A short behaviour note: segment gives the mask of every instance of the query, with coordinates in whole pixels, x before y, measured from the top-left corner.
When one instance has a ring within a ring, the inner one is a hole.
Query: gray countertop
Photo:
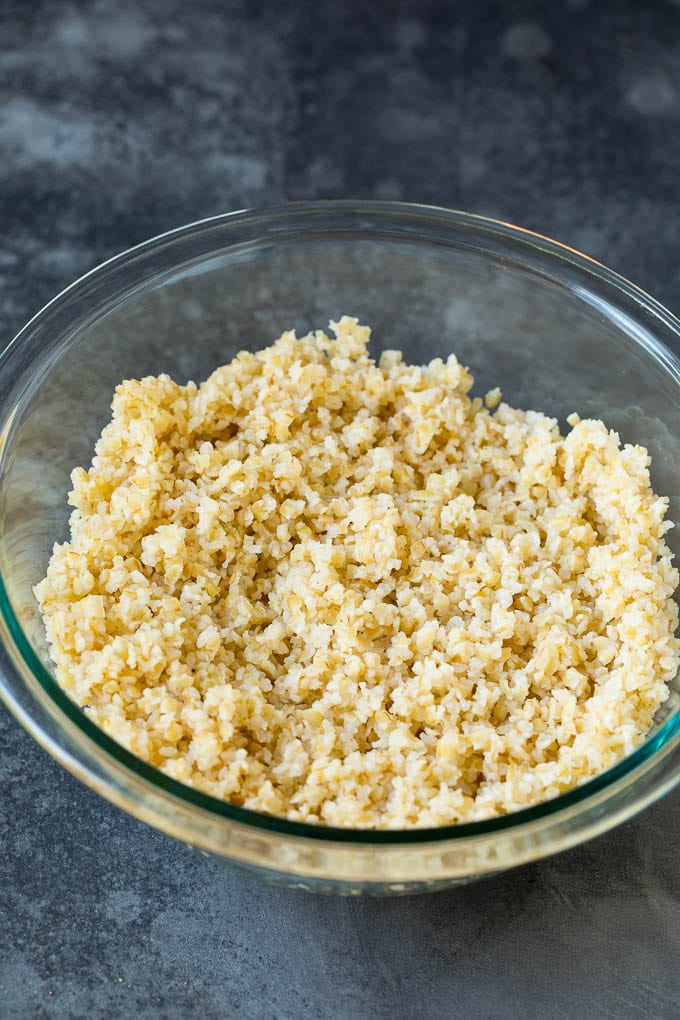
[[[233,208],[301,197],[377,197],[429,202],[490,214],[539,230],[588,252],[641,284],[676,312],[680,309],[678,218],[680,143],[680,4],[667,1],[478,2],[474,0],[339,4],[155,0],[17,2],[0,2],[0,322],[4,342],[56,291],[106,256],[178,224]],[[276,888],[210,862],[131,819],[84,788],[43,753],[10,717],[0,709],[0,1018],[342,1018],[674,1018],[680,1014],[680,801],[678,792],[620,829],[558,857],[446,893],[392,900],[339,900]]]

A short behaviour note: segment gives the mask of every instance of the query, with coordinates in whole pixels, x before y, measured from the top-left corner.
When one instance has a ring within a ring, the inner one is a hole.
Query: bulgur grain
[[[231,802],[293,819],[356,827],[434,826],[498,815],[555,796],[614,764],[642,741],[680,663],[673,592],[679,581],[665,541],[667,501],[651,491],[646,449],[621,443],[601,422],[571,416],[565,437],[551,417],[502,404],[496,389],[484,401],[467,396],[473,379],[454,357],[417,368],[388,350],[376,365],[366,353],[369,330],[347,316],[332,326],[336,340],[317,332],[298,340],[290,331],[258,354],[244,352],[201,384],[178,385],[165,375],[120,384],[90,470],[74,470],[70,542],[55,546],[45,579],[36,587],[59,683],[105,732],[171,777]]]

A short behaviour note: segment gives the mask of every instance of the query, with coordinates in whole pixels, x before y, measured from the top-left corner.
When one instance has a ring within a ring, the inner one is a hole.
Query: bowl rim
[[[550,799],[501,816],[443,826],[401,829],[360,829],[296,821],[237,806],[174,780],[123,747],[96,726],[64,692],[39,659],[13,609],[0,571],[0,619],[24,664],[56,710],[94,747],[95,754],[132,773],[159,794],[178,800],[185,805],[246,826],[307,840],[321,840],[337,844],[386,845],[421,844],[468,839],[516,829],[556,816],[576,807],[586,808],[589,802],[651,762],[662,748],[669,751],[680,744],[680,709],[675,712],[655,734],[617,764],[576,787]],[[641,305],[680,338],[680,320],[644,290],[588,255],[536,232],[492,217],[431,205],[388,201],[343,199],[281,203],[253,209],[242,209],[201,219],[164,232],[116,254],[86,272],[62,290],[34,314],[0,353],[0,372],[9,355],[55,310],[95,279],[100,279],[137,258],[172,243],[222,226],[294,221],[296,216],[335,214],[368,214],[437,221],[450,228],[464,228],[520,243],[526,250],[537,249],[558,263],[570,263]],[[21,708],[5,685],[6,679],[0,669],[0,699],[49,753],[87,783],[87,768],[73,768],[59,752],[60,744],[44,734],[29,712]],[[648,335],[634,339],[680,386],[680,360],[660,339]],[[7,424],[0,420],[0,468],[4,453],[3,433]],[[9,642],[3,642],[12,667],[17,668]]]

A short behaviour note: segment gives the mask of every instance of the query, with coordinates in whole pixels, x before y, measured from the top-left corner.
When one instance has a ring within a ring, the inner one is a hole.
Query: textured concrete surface
[[[429,0],[365,4],[233,2],[6,0],[0,6],[0,330],[4,341],[54,292],[105,257],[168,227],[224,210],[288,198],[368,196],[432,202],[499,216],[555,236],[602,259],[680,311],[680,273],[677,255],[680,137],[680,5],[662,0],[565,0],[560,4]],[[123,815],[67,776],[0,710],[0,1019],[18,1018],[348,1018],[676,1018],[680,993],[680,797],[676,794],[606,837],[553,859],[452,893],[393,901],[338,901],[269,887],[208,862]]]

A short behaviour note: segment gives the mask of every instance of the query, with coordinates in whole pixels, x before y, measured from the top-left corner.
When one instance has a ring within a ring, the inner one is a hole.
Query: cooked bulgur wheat
[[[178,385],[165,375],[120,384],[90,470],[73,471],[71,541],[55,547],[46,578],[36,588],[60,684],[105,732],[171,777],[233,803],[293,819],[356,827],[433,826],[494,816],[555,796],[617,762],[642,740],[678,668],[677,611],[671,596],[679,580],[664,539],[667,502],[650,489],[647,451],[625,445],[600,422],[571,416],[566,437],[551,417],[501,404],[496,390],[483,401],[467,396],[473,379],[453,356],[417,368],[389,350],[375,364],[366,353],[369,330],[347,316],[332,326],[336,340],[319,331],[298,340],[291,331],[260,353],[242,353],[200,385]]]

